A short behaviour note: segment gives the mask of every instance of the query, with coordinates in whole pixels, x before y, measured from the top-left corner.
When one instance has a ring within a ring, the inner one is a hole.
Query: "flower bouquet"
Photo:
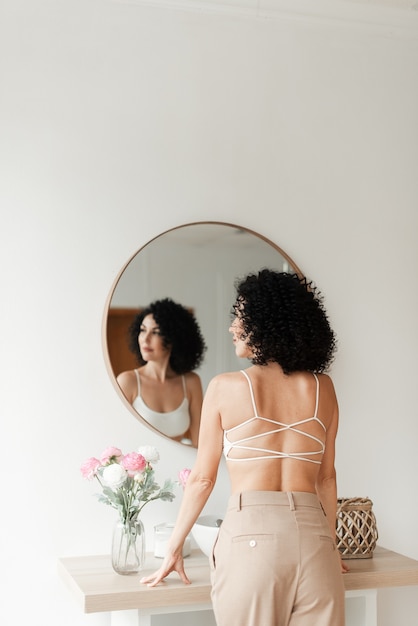
[[[96,479],[102,488],[102,493],[97,495],[99,501],[112,507],[118,511],[119,519],[114,531],[112,550],[112,567],[120,574],[135,573],[143,566],[145,551],[144,528],[139,515],[144,506],[150,502],[158,499],[172,501],[175,497],[173,490],[175,482],[166,479],[162,487],[155,481],[153,465],[160,459],[157,449],[151,446],[142,446],[137,451],[124,454],[119,448],[109,447],[103,452],[99,459],[92,457],[85,461],[80,468],[83,477],[90,480]]]

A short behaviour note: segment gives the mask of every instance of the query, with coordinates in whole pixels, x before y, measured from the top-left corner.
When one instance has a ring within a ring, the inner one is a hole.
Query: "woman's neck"
[[[147,377],[151,379],[157,380],[163,383],[168,378],[172,378],[176,376],[176,373],[172,369],[169,363],[169,359],[157,362],[151,361],[147,362],[144,366],[140,368],[140,374]]]

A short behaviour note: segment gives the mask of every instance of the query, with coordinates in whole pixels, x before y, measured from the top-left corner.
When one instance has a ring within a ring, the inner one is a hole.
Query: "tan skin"
[[[196,461],[188,480],[175,527],[162,565],[156,572],[141,579],[142,583],[154,586],[161,582],[171,571],[176,571],[184,583],[190,583],[184,569],[182,550],[183,543],[213,490],[222,453],[223,432],[253,416],[248,384],[242,373],[232,372],[216,376],[210,383],[204,398],[197,456]],[[253,490],[296,491],[317,493],[329,522],[331,532],[334,536],[337,501],[336,474],[334,465],[335,441],[338,425],[338,405],[332,381],[328,375],[318,375],[320,386],[318,417],[326,427],[325,450],[320,465],[288,458],[255,461],[227,462],[232,493]],[[262,366],[254,365],[246,370],[251,379],[259,415],[287,424],[314,416],[316,391],[316,381],[310,372],[297,372],[286,376],[278,363],[270,363]],[[301,437],[289,430],[266,436],[259,446],[291,452],[301,448]],[[251,357],[251,352],[241,335],[239,322],[236,318],[231,326],[236,354],[240,357]],[[324,432],[320,425],[310,421],[303,430],[323,440]],[[303,451],[318,450],[318,443],[303,436]],[[247,433],[240,432],[239,437],[260,431],[260,421],[247,426]],[[349,569],[341,562],[342,571]],[[233,432],[228,437],[233,440]]]
[[[152,410],[163,413],[173,411],[179,407],[184,397],[182,377],[172,370],[169,363],[170,359],[171,348],[165,348],[159,328],[152,315],[147,315],[144,319],[139,332],[138,339],[141,354],[146,363],[138,369],[141,381],[141,395],[146,405]],[[190,423],[190,428],[187,435],[191,440],[193,446],[197,446],[203,395],[202,386],[200,378],[195,372],[185,373],[186,391],[189,403]],[[128,401],[132,405],[138,393],[135,370],[129,370],[118,375],[117,382]],[[181,441],[182,436],[173,439]]]

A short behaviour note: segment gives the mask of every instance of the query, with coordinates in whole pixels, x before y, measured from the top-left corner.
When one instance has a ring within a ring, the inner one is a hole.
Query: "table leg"
[[[360,589],[358,590],[354,590],[346,591],[346,599],[355,598],[360,598],[363,600],[361,614],[361,625],[356,623],[356,626],[377,626],[377,589]]]
[[[366,616],[365,620],[366,626],[377,626],[378,623],[377,618],[377,589],[370,589],[368,590],[364,590],[364,594],[366,599]]]
[[[200,604],[171,606],[163,606],[144,609],[139,609],[123,610],[110,612],[110,626],[152,626],[152,615],[173,615],[178,613],[206,611],[212,611],[212,603],[198,603]],[[198,623],[198,618],[195,619]]]
[[[151,619],[152,621],[152,616],[148,614],[143,614],[140,610],[136,609],[128,610],[115,611],[111,612],[111,617],[110,622],[111,626],[152,626]]]

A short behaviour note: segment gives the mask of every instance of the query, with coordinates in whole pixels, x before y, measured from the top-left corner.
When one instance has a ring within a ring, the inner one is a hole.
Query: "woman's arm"
[[[138,393],[137,388],[137,381],[134,369],[120,373],[117,377],[116,380],[124,395],[130,404],[132,405]]]
[[[151,575],[141,579],[141,583],[146,583],[150,586],[155,586],[165,578],[171,571],[176,571],[184,583],[190,583],[184,570],[182,552],[185,539],[209,498],[215,484],[222,451],[223,439],[223,433],[217,399],[220,392],[218,380],[214,379],[209,385],[203,402],[199,441],[196,461],[186,484],[176,523],[167,548],[167,553],[160,568]]]
[[[335,444],[338,427],[338,405],[334,394],[332,414],[331,420],[327,426],[325,449],[316,482],[316,490],[321,503],[325,512],[330,529],[333,537],[335,536],[336,529],[335,525],[337,505],[337,487],[335,465]],[[332,382],[329,380],[332,392],[333,392]]]
[[[328,391],[331,395],[331,420],[327,427],[327,432],[325,446],[325,452],[321,464],[316,483],[316,489],[318,496],[323,508],[329,525],[332,537],[336,539],[336,523],[337,501],[337,484],[335,466],[335,447],[336,437],[338,429],[339,413],[338,405],[333,384],[330,378],[326,376]],[[341,561],[341,568],[343,572],[348,571],[349,568]]]
[[[203,395],[202,385],[200,377],[196,373],[192,372],[186,376],[186,384],[188,393],[189,401],[190,427],[189,431],[190,433],[190,438],[194,447],[197,447],[198,441],[201,418]]]

